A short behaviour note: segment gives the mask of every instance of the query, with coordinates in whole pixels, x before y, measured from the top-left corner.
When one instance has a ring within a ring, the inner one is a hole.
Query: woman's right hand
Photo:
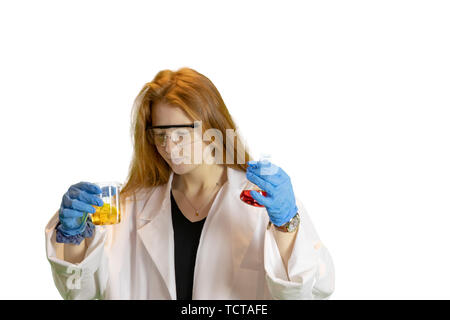
[[[101,194],[102,190],[95,184],[87,182],[80,182],[69,187],[68,191],[63,196],[59,212],[59,219],[61,223],[59,230],[67,236],[71,236],[79,234],[83,232],[86,226],[86,221],[89,213],[95,213],[95,208],[91,205],[102,206],[104,201],[98,196],[95,194]]]

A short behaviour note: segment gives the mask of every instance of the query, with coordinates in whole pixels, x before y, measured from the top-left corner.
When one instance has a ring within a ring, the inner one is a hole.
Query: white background
[[[80,181],[125,180],[131,155],[130,114],[133,101],[140,89],[161,70],[190,67],[209,77],[217,87],[256,158],[262,152],[272,154],[272,160],[290,175],[297,195],[305,205],[321,238],[332,254],[336,270],[336,289],[332,299],[449,299],[450,185],[449,117],[450,99],[450,4],[446,1],[390,1],[73,1],[1,1],[0,6],[0,106],[2,226],[1,230],[0,299],[61,299],[53,283],[44,245],[44,226],[59,207],[62,196],[70,185]]]

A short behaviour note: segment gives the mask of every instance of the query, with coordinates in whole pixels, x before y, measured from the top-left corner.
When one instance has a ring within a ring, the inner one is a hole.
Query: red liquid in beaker
[[[250,191],[252,190],[243,190],[241,193],[240,198],[242,201],[250,205],[257,207],[264,207],[264,206],[260,204],[251,196]],[[267,192],[266,191],[258,190],[253,190],[258,192],[264,196],[267,196]]]

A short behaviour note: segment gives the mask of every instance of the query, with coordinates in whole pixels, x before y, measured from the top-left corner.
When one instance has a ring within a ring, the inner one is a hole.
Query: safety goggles
[[[178,125],[170,125],[152,126],[148,126],[148,129],[153,139],[152,139],[157,146],[164,147],[167,145],[167,138],[169,138],[173,143],[178,145],[191,144],[194,140],[194,128],[197,126],[194,124],[180,124]]]

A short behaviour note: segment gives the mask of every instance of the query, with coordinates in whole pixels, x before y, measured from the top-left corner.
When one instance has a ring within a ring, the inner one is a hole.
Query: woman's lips
[[[174,162],[179,163],[184,159],[186,158],[182,157],[180,158],[170,158],[171,162]]]

